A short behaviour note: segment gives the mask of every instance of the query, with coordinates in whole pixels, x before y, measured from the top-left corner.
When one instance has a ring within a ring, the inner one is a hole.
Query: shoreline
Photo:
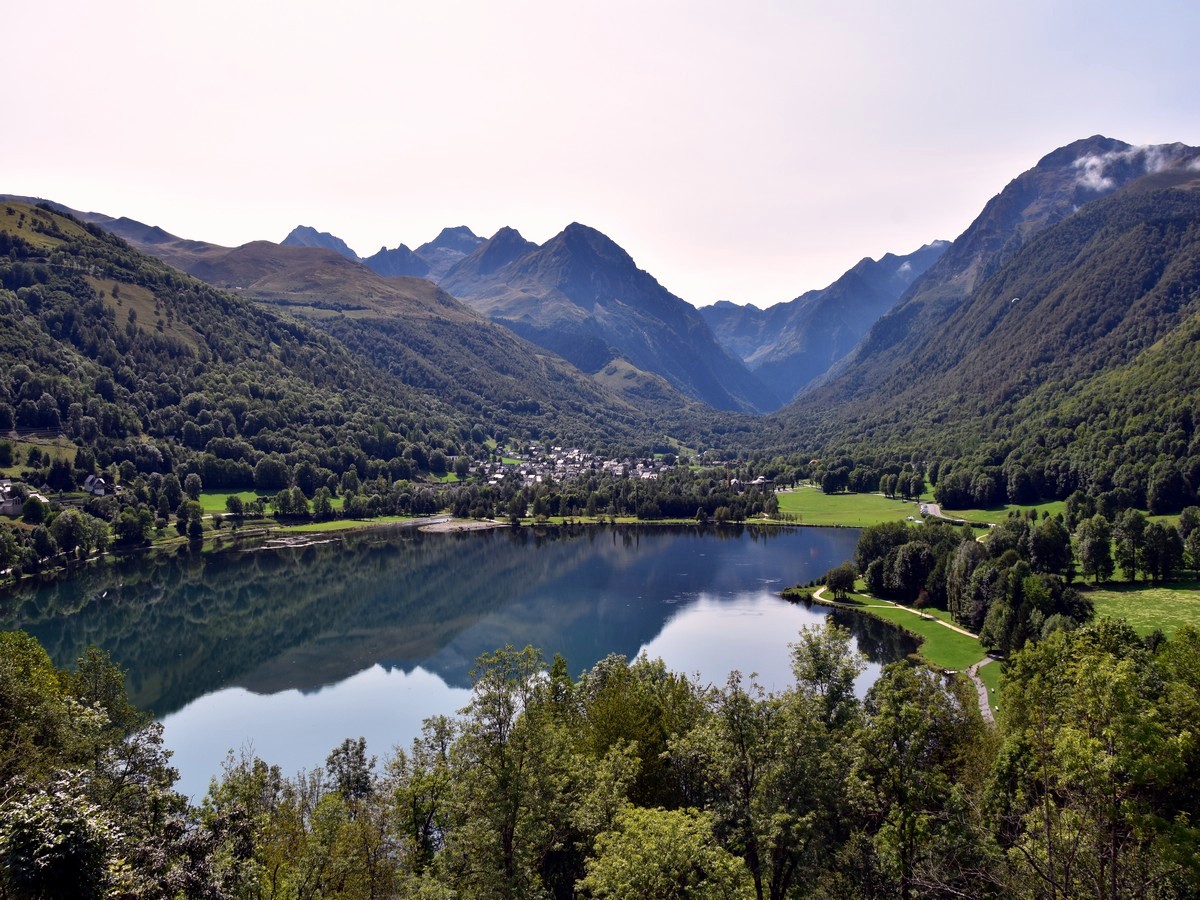
[[[9,591],[34,581],[68,579],[85,569],[138,556],[150,557],[182,553],[219,553],[235,550],[254,552],[300,548],[333,542],[340,535],[410,528],[433,534],[462,534],[504,529],[570,528],[604,526],[639,527],[689,527],[697,529],[736,527],[765,528],[859,528],[863,526],[836,524],[818,524],[770,519],[750,519],[720,523],[681,519],[639,520],[631,517],[607,518],[556,518],[542,522],[523,518],[519,524],[493,519],[467,519],[442,514],[384,521],[333,519],[318,523],[304,523],[304,530],[296,530],[293,524],[262,520],[235,530],[229,527],[207,533],[197,547],[185,537],[170,537],[144,546],[113,549],[100,553],[94,551],[88,558],[22,575],[19,579],[0,583],[0,599]]]

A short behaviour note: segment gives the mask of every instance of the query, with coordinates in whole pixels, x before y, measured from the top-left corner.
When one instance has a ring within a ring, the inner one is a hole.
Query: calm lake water
[[[0,628],[21,627],[36,635],[58,665],[71,665],[89,643],[103,647],[126,669],[132,700],[162,718],[184,793],[200,798],[228,750],[246,747],[289,773],[322,765],[328,752],[346,737],[366,736],[370,750],[382,757],[396,744],[407,745],[429,715],[454,712],[468,702],[472,662],[482,653],[510,644],[538,646],[549,659],[560,652],[577,674],[610,653],[662,657],[670,667],[720,685],[732,669],[756,673],[763,687],[780,690],[790,684],[789,646],[802,626],[823,622],[826,610],[785,603],[777,595],[786,586],[811,580],[852,555],[858,532],[850,529],[724,529],[588,527],[537,533],[527,528],[438,535],[400,528],[341,536],[307,547],[126,560],[56,584],[23,589],[5,598]],[[894,631],[850,615],[860,646],[875,659],[898,659],[913,648]],[[877,664],[862,676],[864,686],[877,675]]]

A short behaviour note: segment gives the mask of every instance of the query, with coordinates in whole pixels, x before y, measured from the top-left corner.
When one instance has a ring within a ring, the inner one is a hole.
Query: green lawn
[[[894,623],[919,637],[921,641],[918,651],[919,655],[932,665],[942,669],[962,670],[984,658],[986,654],[977,639],[948,628],[938,622],[942,611],[936,611],[937,617],[926,618],[910,609],[865,595],[851,593],[850,599],[866,608],[869,613]]]
[[[1123,618],[1140,634],[1148,634],[1158,629],[1169,635],[1183,625],[1189,624],[1200,627],[1200,580],[1159,585],[1133,584],[1112,585],[1101,589],[1087,589],[1082,593],[1095,604],[1096,615]]]
[[[199,500],[204,514],[226,513],[227,509],[226,504],[227,498],[231,496],[238,496],[246,503],[254,502],[258,495],[255,491],[201,491]]]
[[[905,520],[909,516],[920,519],[919,504],[887,498],[880,494],[866,494],[844,493],[829,495],[817,488],[802,486],[793,491],[776,493],[780,512],[796,516],[800,524],[863,527],[887,521]]]
[[[1015,511],[1023,513],[1029,510],[1035,510],[1040,518],[1044,511],[1052,517],[1060,513],[1065,513],[1065,503],[1061,501],[1048,501],[1043,503],[1025,506],[1012,504],[1006,504],[988,508],[966,509],[953,509],[943,508],[943,514],[949,517],[959,517],[974,522],[980,522],[999,523],[1008,517],[1010,512]]]
[[[989,695],[990,705],[994,707],[1000,692],[1002,666],[1000,662],[993,661],[987,665],[980,668],[977,671],[979,677],[989,689]]]

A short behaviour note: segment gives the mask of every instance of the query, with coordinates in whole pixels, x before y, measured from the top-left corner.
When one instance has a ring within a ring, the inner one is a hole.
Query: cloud
[[[1084,188],[1098,192],[1112,189],[1114,185],[1113,180],[1105,175],[1112,153],[1098,155],[1094,154],[1083,157],[1075,161],[1074,166],[1080,172],[1076,177],[1076,183]]]
[[[1130,167],[1141,170],[1135,174],[1153,174],[1180,164],[1178,151],[1185,148],[1178,144],[1172,145],[1146,145],[1111,151],[1101,154],[1091,154],[1078,158],[1073,165],[1078,172],[1076,183],[1082,187],[1099,192],[1113,189],[1116,185],[1115,175],[1117,167]],[[1188,169],[1200,170],[1200,157],[1195,157],[1187,162]]]

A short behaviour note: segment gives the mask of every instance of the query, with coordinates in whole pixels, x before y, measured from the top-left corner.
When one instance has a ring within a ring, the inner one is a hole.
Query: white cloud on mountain
[[[1154,174],[1177,164],[1177,160],[1168,152],[1168,148],[1179,145],[1144,145],[1100,154],[1090,154],[1076,160],[1073,165],[1079,172],[1076,181],[1080,186],[1095,191],[1111,190],[1115,185],[1111,170],[1112,166],[1123,163],[1142,166],[1142,174]],[[1200,156],[1188,162],[1188,168],[1200,170]]]

